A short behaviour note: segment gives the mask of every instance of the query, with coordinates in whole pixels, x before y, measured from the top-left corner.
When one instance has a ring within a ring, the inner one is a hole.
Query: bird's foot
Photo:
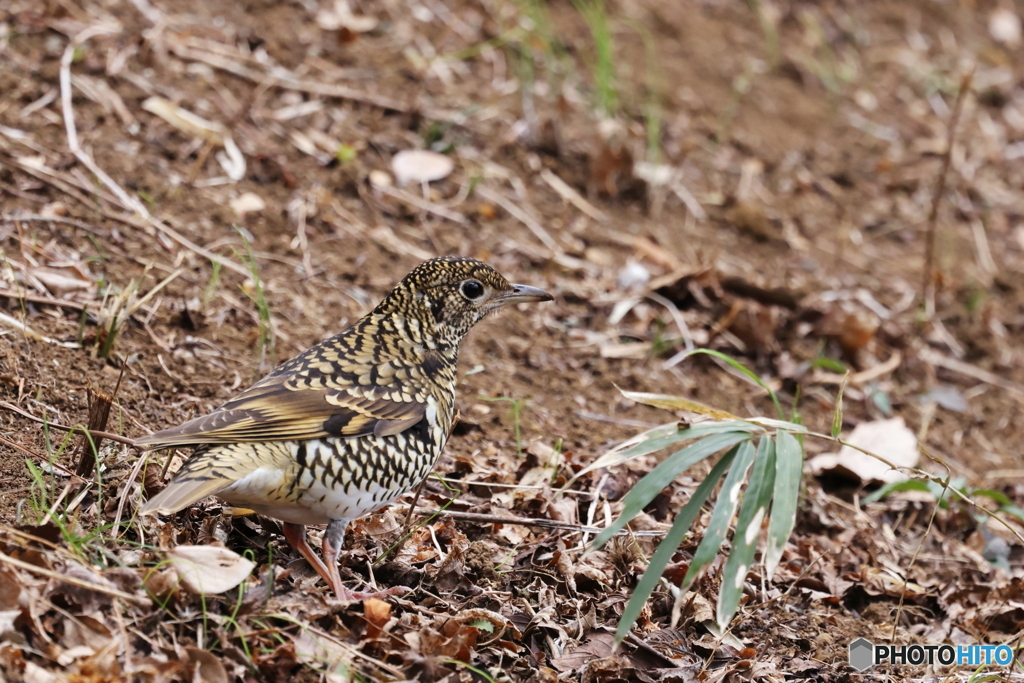
[[[401,595],[411,591],[411,588],[403,586],[395,586],[384,590],[376,591],[351,591],[343,586],[337,593],[338,600],[342,602],[361,602],[372,598],[377,599],[393,596]]]

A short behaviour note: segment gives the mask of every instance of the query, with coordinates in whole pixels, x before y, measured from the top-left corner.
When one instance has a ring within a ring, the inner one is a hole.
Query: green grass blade
[[[755,449],[751,442],[748,440],[737,446],[735,459],[724,482],[702,542],[700,543],[681,586],[681,591],[686,591],[700,572],[712,561],[719,551],[725,539],[732,518],[740,499],[740,492],[747,473],[754,459]]]
[[[831,429],[831,435],[834,439],[839,437],[842,431],[843,415],[843,396],[850,374],[848,370],[843,378],[842,382],[839,388],[836,399]]]
[[[733,461],[736,451],[732,449],[722,457],[693,493],[690,499],[678,514],[670,530],[652,556],[647,569],[631,595],[620,619],[615,638],[620,642],[626,637],[642,610],[644,605],[658,583],[666,567],[691,526],[714,487]]]
[[[683,359],[693,355],[699,354],[708,355],[719,359],[747,376],[767,392],[774,404],[779,418],[784,420],[784,413],[780,403],[774,391],[764,383],[760,377],[740,362],[721,352],[711,349],[701,348],[697,348],[686,354]]]
[[[980,496],[984,496],[989,498],[1001,506],[1013,506],[1013,501],[1005,493],[992,489],[975,489],[969,493],[975,497]]]
[[[783,550],[795,525],[803,467],[803,457],[802,448],[798,440],[789,431],[779,431],[776,436],[776,464],[773,501],[765,554],[766,579],[770,581],[781,559]]]
[[[884,485],[875,491],[861,498],[861,504],[867,504],[881,500],[893,492],[914,491],[931,492],[929,482],[913,479],[896,482],[891,482]]]
[[[730,432],[722,434],[712,434],[672,454],[639,481],[633,487],[623,499],[623,510],[619,517],[595,538],[591,550],[599,548],[630,521],[681,473],[696,463],[713,454],[736,444],[750,439],[750,434],[746,432]]]
[[[761,527],[771,502],[776,472],[776,455],[775,442],[769,438],[761,438],[750,477],[750,482],[739,509],[731,551],[724,567],[716,612],[716,619],[720,628],[724,631],[737,610],[747,574],[753,562]]]
[[[1001,512],[1012,515],[1024,523],[1024,509],[1018,506],[1012,505],[1007,506],[1001,506],[997,512]]]

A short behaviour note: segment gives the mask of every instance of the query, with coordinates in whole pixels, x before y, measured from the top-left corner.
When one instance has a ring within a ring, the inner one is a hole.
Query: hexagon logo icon
[[[865,671],[873,666],[873,653],[874,647],[872,643],[864,638],[859,638],[849,643],[849,663],[853,668],[859,672]]]

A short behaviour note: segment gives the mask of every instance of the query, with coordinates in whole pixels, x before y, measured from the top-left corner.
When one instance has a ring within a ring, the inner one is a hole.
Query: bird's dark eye
[[[461,291],[464,296],[471,300],[479,299],[484,293],[484,286],[479,281],[473,280],[467,280],[461,284]]]

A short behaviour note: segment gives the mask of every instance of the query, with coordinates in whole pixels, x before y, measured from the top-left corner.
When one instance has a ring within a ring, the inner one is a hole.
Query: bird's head
[[[428,260],[415,267],[388,295],[374,311],[378,314],[403,316],[407,320],[418,320],[424,334],[444,343],[457,344],[475,323],[504,306],[513,303],[550,301],[553,297],[541,289],[527,285],[513,284],[487,264],[475,259],[463,257],[441,257]]]

